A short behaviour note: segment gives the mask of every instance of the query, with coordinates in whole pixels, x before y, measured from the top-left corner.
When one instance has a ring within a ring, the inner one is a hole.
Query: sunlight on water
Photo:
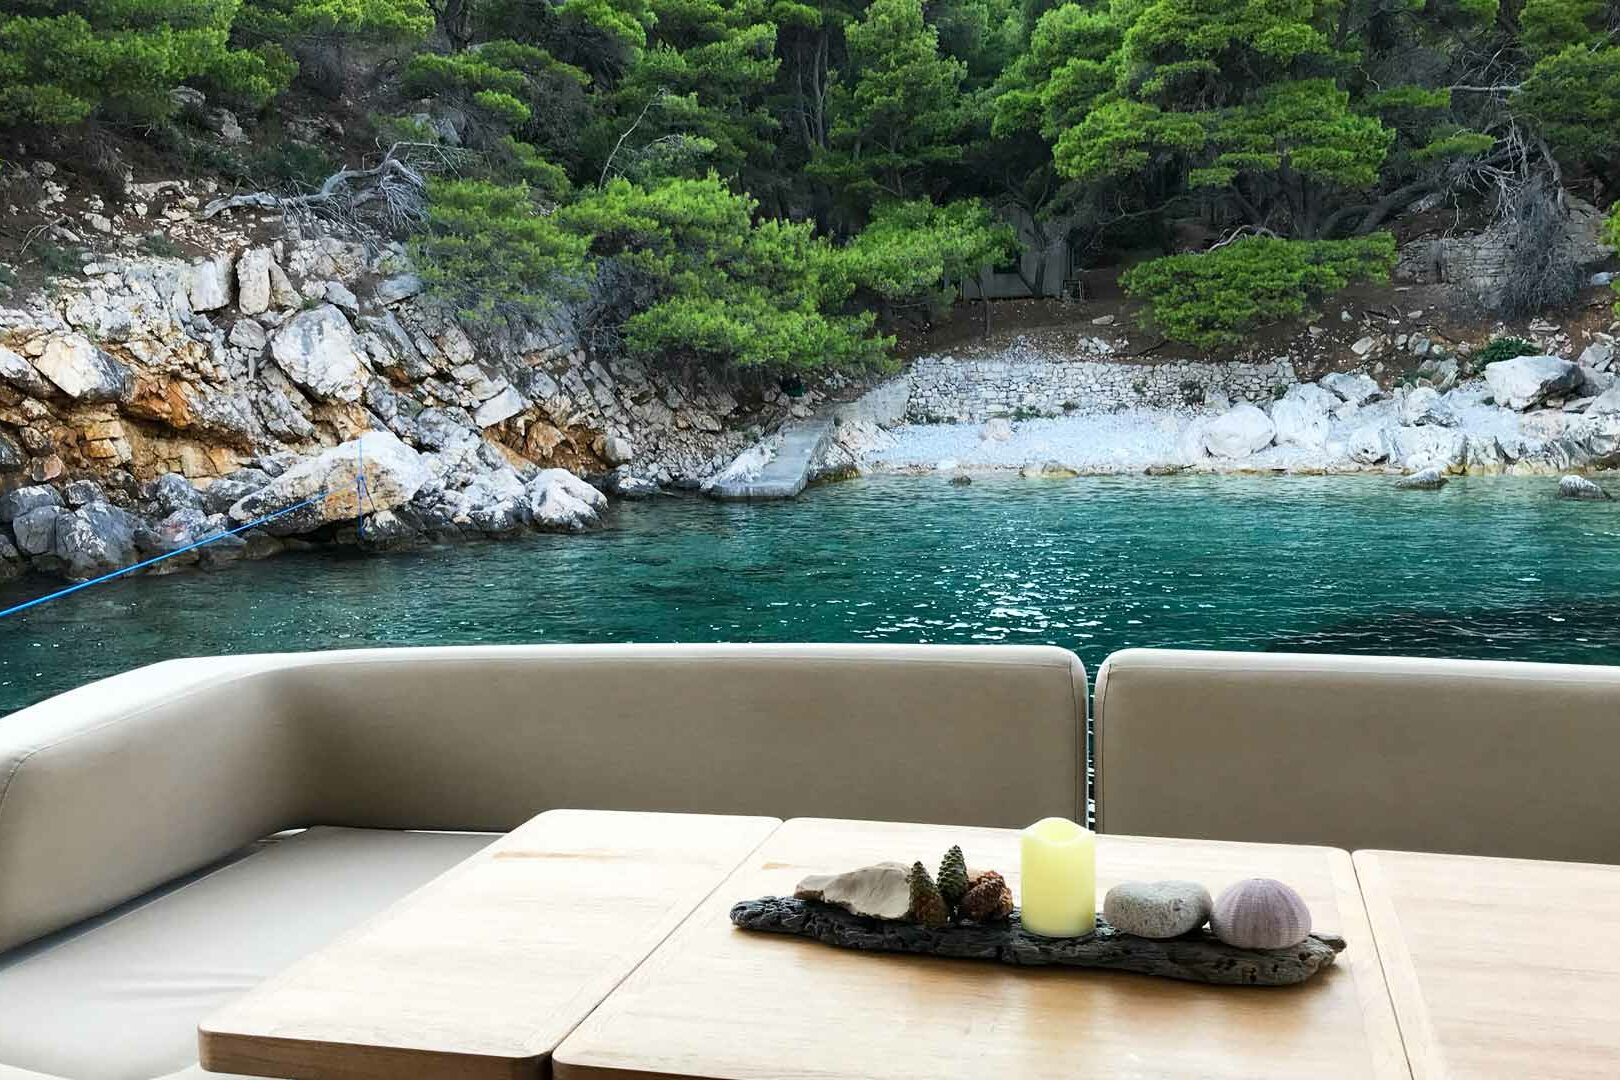
[[[306,553],[222,571],[111,582],[0,622],[0,710],[8,711],[105,674],[176,656],[383,645],[617,641],[796,641],[1049,642],[1073,648],[1093,670],[1111,650],[1138,645],[1397,653],[1620,664],[1620,504],[1560,502],[1551,479],[1459,479],[1439,493],[1395,493],[1387,478],[1086,478],[1053,482],[991,477],[960,488],[934,478],[883,477],[816,488],[792,503],[751,505],[680,499],[617,506],[606,531],[466,545],[382,558]],[[48,582],[33,581],[0,588],[0,607],[48,590]]]

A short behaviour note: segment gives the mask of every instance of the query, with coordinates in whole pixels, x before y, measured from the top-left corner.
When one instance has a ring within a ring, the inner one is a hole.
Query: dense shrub
[[[1537,354],[1542,351],[1531,342],[1515,337],[1505,336],[1493,339],[1474,356],[1475,366],[1479,367],[1520,356]]]
[[[1175,255],[1143,263],[1120,278],[1128,293],[1151,304],[1153,320],[1167,337],[1207,347],[1238,342],[1244,330],[1270,321],[1302,314],[1309,299],[1358,281],[1385,280],[1395,260],[1394,238],[1384,233],[1355,239],[1334,241],[1291,241],[1268,237],[1247,237],[1204,253]]]
[[[963,280],[975,276],[981,268],[1001,261],[1017,250],[1012,228],[996,221],[983,203],[968,200],[937,207],[926,199],[882,204],[874,212],[871,223],[840,253],[847,274],[857,287],[878,297],[887,304],[924,303],[937,307],[948,303]]]

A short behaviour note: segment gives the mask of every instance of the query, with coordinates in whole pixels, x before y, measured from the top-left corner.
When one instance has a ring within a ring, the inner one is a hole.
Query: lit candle
[[[1021,835],[1020,910],[1024,929],[1043,937],[1078,937],[1095,931],[1095,834],[1072,821],[1051,816],[1026,828]]]

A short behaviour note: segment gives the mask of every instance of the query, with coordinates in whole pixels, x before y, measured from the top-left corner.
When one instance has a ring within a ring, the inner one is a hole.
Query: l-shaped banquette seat
[[[1080,818],[1087,808],[1087,674],[1074,654],[1048,646],[670,645],[432,648],[175,660],[112,677],[0,718],[0,1080],[148,1080],[199,1076],[194,1029],[214,1009],[542,810],[569,807],[867,818],[1019,827],[1048,814]],[[1620,777],[1620,668],[1347,656],[1125,650],[1102,664],[1095,693],[1095,821],[1104,832],[1424,850],[1620,863],[1615,791]]]

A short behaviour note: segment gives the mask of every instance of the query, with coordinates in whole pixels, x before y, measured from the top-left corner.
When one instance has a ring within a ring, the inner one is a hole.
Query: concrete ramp
[[[834,421],[829,415],[789,423],[771,439],[775,444],[774,456],[760,469],[751,475],[730,476],[731,468],[721,474],[704,489],[707,495],[718,499],[741,500],[783,499],[795,497],[806,485],[812,468],[831,436]]]

